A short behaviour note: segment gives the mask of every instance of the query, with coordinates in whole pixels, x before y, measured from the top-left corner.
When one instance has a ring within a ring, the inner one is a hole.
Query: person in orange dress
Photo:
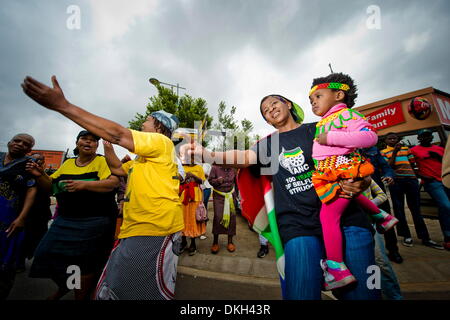
[[[199,237],[206,232],[206,222],[202,221],[200,222],[196,220],[196,212],[197,208],[203,201],[202,191],[200,186],[206,178],[202,166],[193,163],[193,161],[189,164],[182,164],[186,175],[183,182],[180,186],[180,194],[183,205],[183,213],[185,226],[182,232],[183,235],[181,247],[183,251],[187,244],[187,237],[191,237],[191,243],[188,250],[190,256],[195,255],[196,249],[195,238]]]

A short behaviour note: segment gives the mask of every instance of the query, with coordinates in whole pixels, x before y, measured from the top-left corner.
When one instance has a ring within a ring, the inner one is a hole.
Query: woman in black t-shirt
[[[283,294],[284,299],[320,300],[323,287],[323,275],[319,260],[324,258],[324,249],[319,215],[321,203],[312,185],[311,176],[314,165],[311,154],[316,124],[300,124],[296,122],[297,114],[291,101],[279,95],[271,95],[264,98],[261,102],[260,110],[266,121],[277,129],[275,133],[261,140],[248,151],[232,150],[224,152],[210,152],[197,143],[182,145],[182,153],[201,155],[205,162],[223,164],[237,168],[253,167],[259,169],[259,173],[272,175],[277,222],[285,253],[285,288]],[[345,262],[358,281],[355,285],[333,291],[334,295],[342,299],[380,299],[380,290],[369,281],[375,276],[370,266],[375,266],[373,240],[370,224],[366,214],[356,205],[352,203],[342,216],[342,224],[345,241]],[[359,181],[342,181],[343,197],[349,198],[360,193],[370,185],[370,177]]]

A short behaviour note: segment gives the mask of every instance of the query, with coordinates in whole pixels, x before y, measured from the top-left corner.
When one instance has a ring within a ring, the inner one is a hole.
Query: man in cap
[[[122,164],[115,155],[111,145],[105,142],[105,154],[112,173],[123,176],[128,175],[128,181],[123,212],[124,219],[119,236],[119,241],[114,248],[99,282],[95,296],[96,299],[125,299],[129,300],[160,299],[174,299],[176,273],[181,235],[180,231],[184,228],[182,208],[178,193],[179,184],[174,145],[170,138],[171,134],[177,127],[179,122],[176,116],[162,110],[152,113],[142,125],[141,131],[130,130],[112,121],[94,115],[74,105],[67,101],[55,77],[52,77],[53,89],[28,76],[22,85],[24,92],[31,98],[45,107],[60,113],[96,135],[111,143],[118,144],[138,156],[135,160]]]
[[[440,146],[432,144],[433,138],[433,132],[427,129],[423,129],[418,132],[418,137],[420,144],[410,149],[415,158],[418,168],[418,177],[420,178],[425,190],[437,204],[439,209],[439,218],[440,224],[444,237],[444,247],[450,251],[450,189],[443,185],[441,176],[442,170],[442,163],[444,152],[444,148]]]

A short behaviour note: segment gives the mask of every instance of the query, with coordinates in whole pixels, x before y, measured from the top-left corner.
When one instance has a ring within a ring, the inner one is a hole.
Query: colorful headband
[[[309,95],[310,97],[312,94],[312,93],[319,89],[324,89],[324,88],[340,90],[347,91],[351,88],[346,84],[343,84],[335,82],[331,82],[329,83],[323,83],[316,85],[310,90]]]

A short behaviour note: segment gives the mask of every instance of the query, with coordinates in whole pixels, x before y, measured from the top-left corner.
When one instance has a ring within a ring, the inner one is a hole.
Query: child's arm
[[[331,131],[327,133],[327,145],[332,146],[352,148],[365,148],[370,147],[376,144],[378,140],[377,134],[373,131],[366,130],[364,131],[342,132],[336,131]]]
[[[387,200],[387,196],[379,186],[373,179],[370,186],[370,189],[372,197],[371,201],[377,206],[381,205],[383,203]]]
[[[327,132],[327,145],[330,146],[342,147],[351,148],[365,148],[370,147],[376,144],[378,140],[378,136],[372,129],[372,125],[360,115],[353,113],[355,112],[349,113],[345,112],[343,116],[348,119],[351,115],[352,118],[342,123],[346,126],[346,129],[341,130],[337,131],[331,131]]]

